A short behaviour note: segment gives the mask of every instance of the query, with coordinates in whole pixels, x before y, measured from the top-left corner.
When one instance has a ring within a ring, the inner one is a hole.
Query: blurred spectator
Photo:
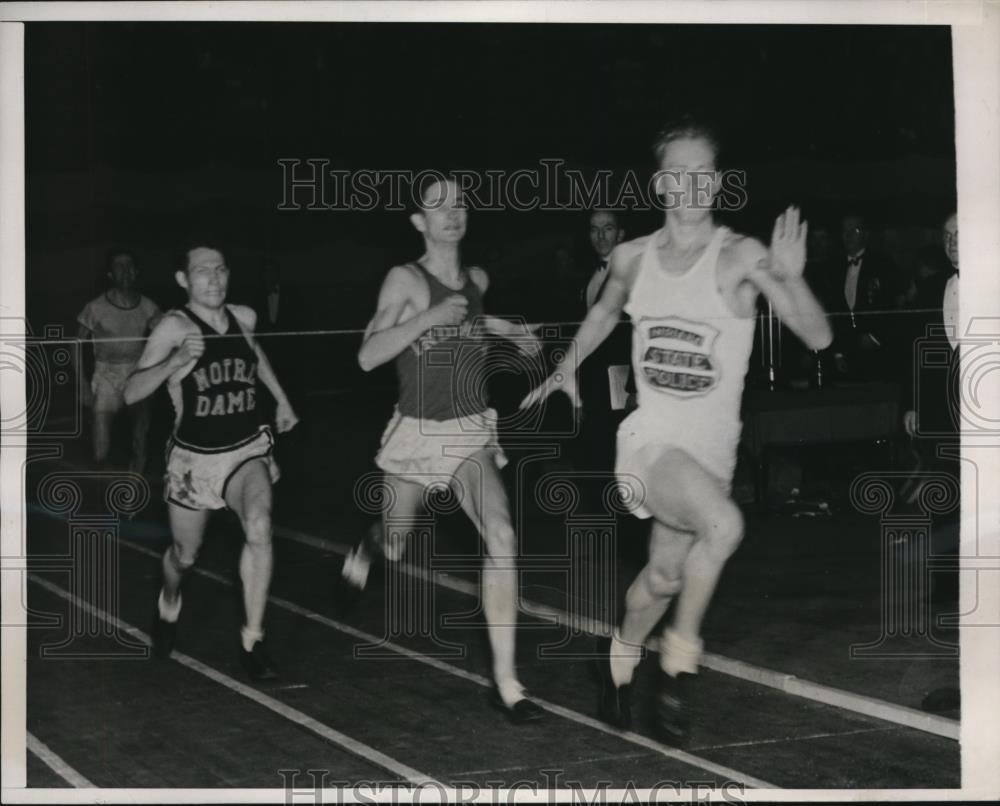
[[[625,232],[619,220],[616,212],[608,210],[596,210],[589,216],[589,240],[594,253],[592,258],[593,264],[589,273],[586,285],[583,290],[583,299],[585,310],[589,310],[600,295],[609,273],[609,263],[611,252],[623,240]]]
[[[926,302],[932,304],[920,320],[925,328],[915,341],[907,364],[909,381],[903,400],[905,411],[902,426],[913,442],[921,461],[913,475],[914,483],[907,500],[915,500],[924,481],[924,472],[952,475],[957,489],[960,478],[958,459],[959,441],[959,378],[957,362],[958,339],[959,265],[957,215],[953,213],[945,221],[942,230],[943,246],[951,271],[928,273],[925,279]],[[952,513],[934,519],[931,534],[931,550],[936,558],[957,557],[959,549],[959,513],[957,507]],[[925,711],[946,712],[958,709],[961,703],[958,688],[947,687],[929,692],[921,704]],[[937,602],[954,601],[958,595],[958,568],[932,574],[932,596]],[[942,356],[948,356],[950,360],[942,362]],[[928,251],[926,257],[936,261]],[[934,269],[933,263],[924,269]]]
[[[112,430],[115,417],[124,407],[128,410],[132,431],[130,471],[142,473],[146,464],[146,438],[149,426],[149,409],[146,400],[129,407],[125,405],[123,393],[126,382],[143,350],[145,338],[162,315],[158,306],[136,289],[137,271],[133,255],[125,250],[114,250],[107,257],[107,277],[111,284],[107,291],[89,302],[78,315],[78,339],[93,341],[94,367],[89,383],[84,380],[90,394],[84,397],[92,406],[93,459],[97,464],[106,461],[110,450]]]
[[[901,295],[904,311],[901,315],[903,324],[901,328],[902,336],[897,354],[898,365],[903,369],[904,395],[912,391],[909,383],[912,378],[912,363],[916,358],[915,351],[918,340],[926,337],[931,331],[942,327],[941,304],[949,278],[954,275],[955,269],[940,244],[924,245],[918,252],[908,285]],[[902,405],[908,405],[905,397]],[[929,400],[926,405],[935,405]]]
[[[919,327],[913,329],[906,376],[909,382],[904,392],[903,405],[907,410],[904,416],[904,427],[908,436],[924,441],[932,465],[957,473],[954,462],[937,456],[940,440],[956,437],[958,394],[956,372],[947,372],[947,383],[941,373],[941,362],[932,363],[921,361],[921,353],[925,353],[928,346],[936,348],[939,353],[952,355],[957,346],[958,267],[957,217],[952,213],[945,222],[942,233],[945,251],[951,271],[930,276],[923,283],[925,308],[919,310]],[[917,344],[917,338],[924,340],[922,349]]]
[[[897,268],[888,256],[869,245],[869,234],[862,216],[851,214],[842,218],[841,233],[842,253],[832,266],[832,283],[825,301],[827,309],[832,315],[835,335],[833,350],[838,370],[851,381],[879,380],[888,377],[892,368],[889,358],[890,345],[898,345],[900,337],[897,333],[899,318],[894,316],[899,285]]]
[[[926,245],[918,251],[913,273],[902,300],[906,308],[919,311],[939,308],[946,283],[955,272],[954,268],[940,245]]]

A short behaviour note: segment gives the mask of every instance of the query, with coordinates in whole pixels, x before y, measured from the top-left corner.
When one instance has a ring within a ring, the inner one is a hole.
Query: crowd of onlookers
[[[810,225],[806,276],[831,318],[836,340],[823,361],[827,380],[860,382],[875,380],[903,381],[912,360],[913,343],[923,329],[928,311],[940,310],[941,295],[948,279],[956,270],[947,257],[939,229],[932,231],[930,239],[912,251],[913,257],[908,265],[895,261],[870,231],[864,217],[849,213],[840,220],[838,229],[818,223]],[[784,367],[789,374],[800,374],[811,367],[809,357],[794,353]]]

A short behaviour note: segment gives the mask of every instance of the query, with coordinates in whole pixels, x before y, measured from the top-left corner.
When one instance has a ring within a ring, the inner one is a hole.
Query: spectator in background
[[[905,291],[903,301],[905,307],[917,311],[929,311],[939,308],[946,284],[955,271],[941,246],[937,244],[923,246],[918,252],[913,273],[908,287]]]
[[[952,387],[957,381],[957,373],[949,373],[951,386],[937,382],[936,374],[930,376],[929,367],[920,367],[915,347],[912,341],[906,363],[908,383],[902,403],[906,409],[903,420],[904,429],[910,438],[925,440],[932,466],[958,473],[953,461],[937,457],[940,438],[956,437],[958,389]],[[958,269],[957,215],[953,213],[944,222],[942,238],[951,270],[942,280],[925,280],[924,291],[925,315],[920,318],[918,332],[914,332],[914,337],[931,339],[951,355],[957,349]],[[917,375],[927,369],[927,379],[922,375],[917,379]]]
[[[93,457],[97,464],[107,460],[110,449],[113,424],[116,416],[123,408],[127,408],[132,428],[130,471],[142,473],[146,464],[146,438],[149,426],[149,409],[145,400],[127,407],[123,396],[126,383],[143,350],[145,338],[161,317],[161,311],[154,302],[140,293],[136,287],[137,271],[133,255],[129,251],[113,250],[107,257],[107,277],[111,284],[110,288],[87,304],[76,318],[79,324],[77,339],[92,341],[94,358],[93,372],[89,381],[84,381],[91,394],[84,398],[92,403],[92,422]]]
[[[942,240],[950,271],[931,274],[924,284],[926,314],[920,317],[922,348],[919,352],[913,339],[906,364],[908,385],[903,398],[903,428],[924,460],[915,475],[918,481],[909,497],[911,501],[915,499],[922,483],[919,479],[921,469],[952,475],[958,484],[960,476],[957,453],[959,449],[959,380],[956,351],[958,347],[959,260],[957,214],[953,213],[945,220],[942,230]],[[935,519],[931,536],[931,549],[936,557],[956,556],[959,549],[959,512],[954,512]],[[930,691],[922,703],[924,710],[936,712],[957,710],[960,705],[959,689],[950,687]],[[958,598],[958,569],[948,569],[947,573],[932,574],[934,596],[938,601]],[[942,366],[941,355],[948,355],[951,359],[946,366]],[[937,361],[920,361],[922,356],[930,357],[933,352]],[[936,262],[929,251],[920,254]]]
[[[616,212],[609,210],[594,210],[589,217],[589,240],[594,253],[593,266],[583,291],[583,300],[586,312],[592,307],[608,279],[610,254],[617,245],[623,240],[625,232],[619,220]]]
[[[889,257],[869,245],[869,235],[864,219],[857,214],[848,214],[841,221],[842,256],[833,266],[832,285],[826,307],[833,316],[835,339],[833,350],[838,370],[851,381],[883,380],[890,372],[889,349],[894,341],[898,318],[893,316],[899,283],[896,267]]]

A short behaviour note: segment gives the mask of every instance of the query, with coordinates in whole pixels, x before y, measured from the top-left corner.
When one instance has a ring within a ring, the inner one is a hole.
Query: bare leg
[[[99,410],[95,408],[93,419],[93,455],[95,463],[102,463],[107,460],[110,448],[111,434],[115,412],[106,410]]]
[[[145,469],[147,458],[146,439],[149,426],[149,406],[145,400],[129,408],[129,413],[132,425],[132,450],[129,471],[142,474]]]
[[[202,510],[191,510],[168,502],[168,509],[173,541],[162,557],[162,585],[157,604],[157,615],[152,626],[151,635],[154,656],[164,659],[170,656],[174,643],[177,624],[181,609],[180,589],[186,572],[195,562],[199,551],[210,512]]]
[[[692,644],[698,643],[701,625],[723,567],[742,539],[743,529],[742,515],[726,493],[721,482],[707,471],[688,452],[670,447],[651,458],[649,477],[656,480],[656,485],[647,491],[646,505],[659,525],[654,531],[649,563],[640,575],[635,595],[631,590],[621,636],[627,641],[642,643],[656,622],[655,613],[662,614],[670,597],[679,591],[674,633]],[[692,533],[685,541],[678,537],[678,529]],[[649,603],[654,600],[658,603],[655,608]]]
[[[641,657],[641,651],[647,637],[663,616],[674,597],[681,589],[684,564],[692,545],[693,535],[654,520],[651,532],[648,563],[639,573],[626,594],[625,615],[613,643],[610,661],[613,681],[619,686],[630,683],[635,669]]]
[[[491,450],[483,450],[461,464],[455,477],[460,486],[461,505],[478,530],[486,548],[482,581],[483,604],[493,656],[493,672],[498,692],[508,708],[523,698],[523,690],[518,680],[515,665],[515,650],[517,615],[517,574],[516,570],[517,548],[509,510],[507,495]]]
[[[369,532],[346,557],[342,571],[342,578],[349,588],[358,593],[366,587],[371,562],[381,554],[392,560],[399,560],[406,549],[402,539],[412,528],[413,521],[422,510],[424,489],[422,485],[392,474],[385,474],[384,483],[388,486],[387,505],[383,510],[381,526],[373,525]],[[391,538],[394,534],[401,539]]]
[[[226,491],[226,502],[239,518],[245,534],[245,541],[240,560],[240,569],[246,618],[244,650],[250,649],[245,643],[251,639],[260,640],[263,636],[263,618],[272,574],[273,560],[271,515],[272,497],[270,477],[266,464],[259,460],[253,460],[242,466],[231,478]]]
[[[683,641],[693,645],[700,644],[701,626],[723,568],[742,540],[744,527],[742,514],[726,492],[721,482],[707,471],[688,453],[676,450],[663,455],[653,467],[653,477],[662,480],[653,494],[650,507],[656,516],[692,527],[695,539],[683,563],[682,582],[672,632]]]
[[[644,502],[656,520],[649,562],[629,592],[620,640],[626,645],[642,644],[674,594],[679,594],[673,627],[665,629],[660,650],[660,671],[656,688],[654,722],[660,735],[669,742],[685,742],[691,727],[686,692],[688,676],[697,672],[702,645],[699,632],[723,567],[743,537],[742,515],[728,496],[721,481],[708,472],[694,457],[682,450],[648,448],[649,479],[656,479]],[[612,682],[618,687],[631,678],[630,658],[610,658]],[[610,700],[605,690],[602,703]],[[685,539],[680,532],[690,533]]]
[[[168,510],[173,542],[164,554],[162,562],[163,575],[162,600],[171,609],[178,609],[180,589],[185,573],[196,561],[210,513],[204,510],[191,510],[168,502]]]

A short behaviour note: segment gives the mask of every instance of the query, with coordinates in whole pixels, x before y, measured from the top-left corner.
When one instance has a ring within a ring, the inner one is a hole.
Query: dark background
[[[664,120],[685,109],[708,111],[726,134],[725,165],[747,171],[749,206],[726,217],[728,225],[767,238],[775,213],[794,201],[817,226],[859,206],[901,262],[936,230],[955,197],[953,88],[948,27],[408,24],[106,23],[29,23],[26,27],[26,94],[28,311],[35,332],[45,324],[70,324],[79,308],[102,287],[104,250],[121,243],[136,251],[144,289],[165,307],[181,301],[170,274],[170,255],[188,233],[208,231],[222,237],[234,275],[231,300],[250,300],[265,256],[277,258],[287,278],[305,290],[304,331],[364,327],[380,281],[390,264],[416,256],[421,244],[402,212],[278,211],[284,189],[279,158],[329,160],[332,169],[537,169],[540,159],[559,159],[588,173],[602,167],[647,178],[654,168],[649,145]],[[586,215],[581,212],[471,212],[467,259],[488,261],[494,277],[494,311],[545,319],[538,305],[553,277],[553,249],[563,244],[586,256]],[[630,236],[658,227],[660,212],[631,210],[624,218]]]

